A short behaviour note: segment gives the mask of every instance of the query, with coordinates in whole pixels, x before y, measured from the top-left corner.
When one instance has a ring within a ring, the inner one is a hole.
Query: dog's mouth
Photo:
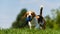
[[[28,18],[31,18],[33,16],[28,16]]]
[[[28,16],[27,18],[27,22],[31,21],[32,20],[32,16]]]
[[[28,16],[29,21],[33,20],[32,19],[32,16]]]

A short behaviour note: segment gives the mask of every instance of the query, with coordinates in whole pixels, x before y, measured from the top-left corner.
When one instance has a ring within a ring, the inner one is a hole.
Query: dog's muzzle
[[[29,15],[26,19],[27,22],[31,21],[32,19],[31,15],[30,17]]]

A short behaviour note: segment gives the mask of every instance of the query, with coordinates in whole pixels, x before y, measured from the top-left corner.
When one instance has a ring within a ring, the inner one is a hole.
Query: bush
[[[22,9],[21,11],[17,16],[16,21],[13,22],[12,27],[13,28],[19,28],[23,27],[27,25],[26,22],[26,17],[23,17],[27,11],[26,9]]]

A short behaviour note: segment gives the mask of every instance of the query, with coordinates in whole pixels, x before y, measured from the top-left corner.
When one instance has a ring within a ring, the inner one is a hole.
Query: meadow
[[[60,30],[56,30],[47,28],[45,30],[37,29],[31,29],[31,30],[28,28],[19,28],[21,29],[17,28],[13,28],[11,29],[3,29],[1,30],[0,28],[0,34],[60,34]]]

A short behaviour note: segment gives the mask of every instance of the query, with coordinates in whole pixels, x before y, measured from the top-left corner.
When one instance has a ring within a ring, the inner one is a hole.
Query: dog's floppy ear
[[[27,11],[24,16],[25,17],[27,17]]]
[[[25,13],[22,18],[22,19],[25,18],[26,18],[27,14],[28,13]]]
[[[35,17],[36,16],[35,12],[32,12],[32,16]]]

